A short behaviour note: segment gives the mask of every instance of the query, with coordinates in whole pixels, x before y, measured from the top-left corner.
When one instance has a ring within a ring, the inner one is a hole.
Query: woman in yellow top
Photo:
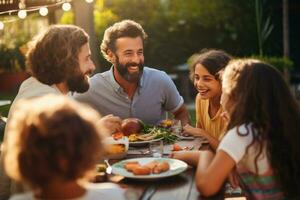
[[[208,141],[213,149],[216,149],[219,143],[219,141],[225,131],[226,121],[222,115],[223,111],[221,106],[220,101],[222,90],[220,78],[220,74],[224,69],[228,63],[232,59],[228,54],[221,50],[204,50],[200,54],[193,57],[193,62],[191,66],[190,73],[190,77],[194,84],[194,85],[198,92],[195,103],[196,107],[196,128],[189,125],[183,126],[183,132],[186,134],[205,137]]]

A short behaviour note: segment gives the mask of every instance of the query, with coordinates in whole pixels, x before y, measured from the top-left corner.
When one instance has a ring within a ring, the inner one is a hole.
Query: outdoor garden
[[[293,39],[285,41],[283,25],[283,2],[272,0],[253,0],[249,1],[231,0],[200,0],[104,0],[87,1],[82,0],[75,0],[71,1],[39,1],[35,8],[46,8],[50,11],[41,15],[40,9],[31,10],[27,7],[28,11],[26,18],[20,18],[16,12],[12,13],[2,10],[0,17],[1,26],[0,35],[0,100],[13,100],[21,81],[28,77],[26,73],[25,55],[28,41],[51,24],[75,24],[93,29],[86,30],[90,34],[95,34],[91,38],[93,57],[98,72],[109,69],[110,65],[102,56],[99,47],[105,28],[117,21],[124,19],[132,19],[140,23],[146,31],[149,37],[145,46],[145,65],[163,70],[170,74],[175,75],[173,79],[177,86],[183,90],[181,80],[177,74],[182,72],[177,67],[186,63],[192,55],[206,48],[223,49],[235,57],[250,57],[259,58],[274,65],[280,69],[288,81],[291,70],[296,67],[295,63],[296,53],[292,51],[287,54],[284,49],[284,42],[290,44],[289,49],[295,49]],[[187,100],[193,102],[196,92],[192,89],[192,85],[189,81],[184,87],[190,87],[189,94],[184,95]],[[7,116],[9,105],[0,107],[0,111],[3,116]],[[92,16],[92,20],[81,22],[77,19],[87,19]],[[187,69],[183,69],[187,77],[188,65],[185,65]],[[21,1],[28,6],[31,1]],[[65,3],[69,4],[68,8],[64,7]],[[294,24],[290,23],[292,29]]]

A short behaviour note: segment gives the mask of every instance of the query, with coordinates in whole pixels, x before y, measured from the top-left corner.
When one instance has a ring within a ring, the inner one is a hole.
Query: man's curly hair
[[[106,60],[110,61],[108,57],[108,50],[109,50],[115,53],[116,52],[116,48],[115,44],[117,39],[123,37],[130,37],[132,38],[141,37],[144,43],[147,38],[147,35],[144,30],[140,24],[134,21],[130,20],[124,20],[114,24],[105,30],[103,39],[100,47],[103,55]]]
[[[89,41],[89,37],[86,32],[82,29],[76,26],[72,25],[53,25],[44,33],[31,42],[27,56],[27,65],[30,73],[41,82],[48,85],[56,84],[65,81],[68,77],[73,75],[75,70],[79,68],[78,55],[81,49],[81,47]]]

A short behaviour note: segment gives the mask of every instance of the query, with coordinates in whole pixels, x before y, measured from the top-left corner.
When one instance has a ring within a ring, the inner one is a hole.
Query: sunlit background
[[[244,57],[248,56],[259,57],[269,62],[279,68],[290,82],[296,96],[299,91],[300,51],[299,30],[300,2],[295,0],[249,0],[245,1],[235,0],[121,0],[0,0],[0,99],[13,99],[20,83],[12,78],[1,77],[10,73],[23,73],[24,78],[25,65],[24,54],[27,48],[26,44],[33,36],[42,31],[51,24],[75,24],[81,26],[90,34],[93,59],[97,67],[97,72],[106,70],[111,66],[103,58],[100,52],[99,47],[105,28],[117,21],[124,19],[132,19],[142,24],[149,37],[145,47],[145,63],[149,66],[167,71],[174,81],[187,102],[193,102],[195,92],[188,78],[188,58],[204,48],[220,48],[237,57]],[[7,112],[8,106],[0,106],[0,113],[5,116]],[[284,5],[288,6],[284,15]],[[288,16],[287,20],[284,16]]]

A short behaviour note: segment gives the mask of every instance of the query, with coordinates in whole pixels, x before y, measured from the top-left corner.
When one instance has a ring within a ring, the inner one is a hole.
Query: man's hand
[[[106,133],[110,135],[121,130],[121,123],[122,121],[120,117],[109,114],[111,115],[107,115],[101,118],[99,122],[101,128],[103,128]]]

